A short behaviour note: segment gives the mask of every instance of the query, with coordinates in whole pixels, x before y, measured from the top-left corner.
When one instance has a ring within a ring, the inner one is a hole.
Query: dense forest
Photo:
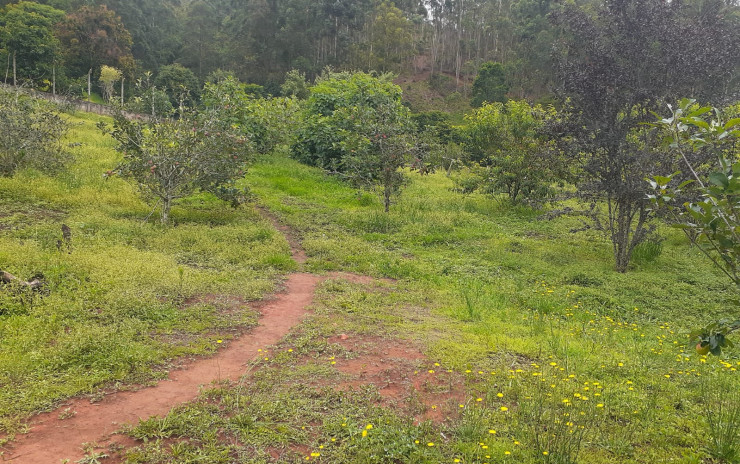
[[[160,87],[187,86],[194,95],[211,74],[219,70],[230,71],[243,81],[261,85],[266,93],[278,96],[287,72],[294,69],[311,80],[329,65],[336,70],[371,70],[421,76],[444,92],[467,91],[483,62],[502,63],[509,95],[516,98],[547,99],[557,88],[553,57],[568,32],[552,18],[567,5],[549,0],[402,0],[395,2],[372,0],[134,0],[47,0],[39,2],[2,0],[0,4],[0,60],[5,65],[3,81],[22,83],[44,90],[81,95],[87,88],[87,77],[90,72],[95,92],[105,86],[97,84],[104,64],[120,71],[126,94],[134,94],[136,80],[149,78]],[[738,13],[731,0],[672,2],[670,8],[689,22],[692,17],[707,31],[693,38],[693,48],[679,52],[696,52],[705,47],[737,45]],[[598,10],[598,2],[587,0],[578,2],[578,9],[586,14]],[[724,82],[726,86],[737,88],[737,80]]]

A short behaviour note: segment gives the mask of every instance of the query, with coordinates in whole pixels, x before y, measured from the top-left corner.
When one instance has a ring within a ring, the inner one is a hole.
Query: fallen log
[[[40,279],[36,278],[31,281],[25,281],[5,271],[0,270],[0,283],[7,284],[14,284],[24,286],[32,289],[36,289],[42,287],[43,283]]]

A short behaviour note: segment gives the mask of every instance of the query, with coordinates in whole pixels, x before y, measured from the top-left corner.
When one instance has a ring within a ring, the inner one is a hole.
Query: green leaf
[[[729,186],[729,180],[725,174],[718,172],[714,172],[709,175],[710,182],[718,186],[727,187]]]
[[[728,121],[727,122],[723,127],[726,130],[728,130],[737,125],[740,124],[740,118],[733,118]]]

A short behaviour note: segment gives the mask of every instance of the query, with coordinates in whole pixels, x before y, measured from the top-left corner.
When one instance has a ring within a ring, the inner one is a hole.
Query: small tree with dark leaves
[[[606,227],[612,242],[617,271],[626,272],[634,247],[647,237],[651,215],[644,178],[652,174],[673,171],[671,164],[675,162],[657,141],[654,129],[641,125],[651,120],[651,113],[681,95],[693,95],[705,101],[720,103],[731,89],[726,83],[735,82],[739,59],[737,51],[740,46],[740,29],[730,7],[719,1],[709,0],[699,14],[681,2],[667,2],[660,0],[614,0],[607,2],[594,15],[571,4],[550,15],[562,32],[556,56],[560,96],[570,109],[571,125],[566,134],[579,142],[578,149],[571,152],[575,158],[585,154],[582,179],[577,186],[582,197],[593,203],[603,201],[607,207]]]

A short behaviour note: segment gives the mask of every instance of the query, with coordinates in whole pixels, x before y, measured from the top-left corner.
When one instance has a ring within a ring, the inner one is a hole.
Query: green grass
[[[542,221],[541,212],[473,195],[464,198],[450,191],[451,181],[442,174],[421,177],[412,173],[410,184],[387,216],[375,196],[357,191],[320,172],[277,154],[261,159],[244,180],[263,205],[296,231],[309,257],[305,268],[311,272],[348,271],[396,280],[368,286],[331,278],[319,288],[311,316],[251,366],[242,382],[215,385],[194,402],[176,408],[165,418],[152,418],[127,432],[142,444],[127,452],[127,463],[262,463],[311,461],[330,463],[582,463],[702,463],[722,454],[733,463],[733,425],[708,414],[721,409],[723,417],[737,417],[738,349],[724,351],[722,358],[698,356],[686,343],[687,331],[720,316],[737,315],[734,290],[678,233],[662,228],[662,251],[647,250],[625,275],[613,271],[610,243],[598,233],[570,234],[580,224],[572,218]],[[3,418],[52,405],[55,399],[98,388],[102,383],[156,377],[152,367],[175,355],[212,350],[215,335],[252,320],[223,320],[216,308],[189,308],[181,301],[196,294],[219,293],[254,299],[272,289],[278,276],[293,269],[286,241],[250,209],[234,211],[205,195],[190,198],[173,211],[177,227],[166,229],[142,220],[151,211],[124,181],[99,177],[116,162],[110,143],[96,134],[89,118],[70,137],[85,144],[76,148],[77,162],[70,172],[52,179],[28,171],[1,181],[0,264],[25,279],[40,270],[50,282],[50,295],[28,302],[19,297],[3,305],[0,365],[16,366],[1,383],[26,387],[0,393]],[[397,345],[419,350],[425,357],[384,362],[384,371],[363,381],[342,371],[351,360],[376,358]],[[73,227],[72,254],[55,249],[61,221]],[[390,400],[381,396],[389,379],[419,388]],[[445,413],[436,421],[423,420],[437,408]],[[334,342],[339,334],[349,334],[349,344]]]
[[[104,385],[148,381],[161,376],[166,362],[179,356],[214,352],[216,338],[227,338],[237,329],[254,325],[254,312],[228,312],[224,298],[207,299],[215,303],[191,303],[189,299],[201,295],[225,295],[253,301],[272,291],[281,275],[294,268],[286,240],[251,208],[235,210],[209,196],[193,197],[173,211],[177,227],[163,228],[153,220],[145,221],[151,210],[127,182],[116,178],[104,179],[103,173],[115,166],[118,155],[112,148],[114,142],[94,128],[99,117],[77,115],[70,118],[73,127],[68,137],[75,160],[67,172],[52,178],[33,171],[18,172],[13,178],[0,178],[0,268],[24,279],[42,273],[47,284],[42,294],[0,290],[0,433],[17,431],[19,419],[32,412],[50,408],[61,399],[84,393],[93,393]],[[71,228],[71,247],[56,245],[62,238],[61,223]]]
[[[727,314],[736,292],[677,234],[666,228],[662,253],[635,264],[626,275],[612,271],[611,245],[599,234],[574,235],[567,232],[578,224],[570,218],[541,222],[539,212],[478,197],[462,198],[450,192],[451,182],[442,175],[416,177],[388,216],[381,214],[379,202],[313,170],[278,155],[254,167],[248,179],[259,200],[300,233],[309,256],[308,268],[315,271],[344,270],[397,279],[397,284],[374,297],[361,289],[348,290],[336,285],[323,289],[317,316],[303,326],[320,332],[309,337],[317,341],[344,331],[358,337],[373,334],[422,345],[427,360],[420,368],[463,376],[466,396],[459,414],[451,414],[445,423],[416,423],[394,409],[384,411],[342,396],[325,405],[326,394],[319,386],[293,391],[291,373],[313,379],[296,361],[287,360],[259,368],[266,373],[275,368],[288,378],[280,388],[252,383],[226,389],[230,395],[258,398],[259,405],[289,397],[306,401],[305,407],[281,413],[286,430],[279,459],[309,458],[323,462],[385,462],[382,457],[392,455],[400,462],[530,462],[534,463],[699,462],[712,456],[711,431],[704,417],[719,405],[731,403],[733,389],[738,389],[738,351],[727,351],[722,358],[698,356],[686,343],[686,331],[709,319]],[[176,435],[202,453],[198,432]],[[352,431],[337,430],[335,420],[339,417],[353,417]],[[220,450],[233,458],[251,447],[248,435],[244,446]],[[377,423],[374,438],[358,436],[364,423]],[[318,347],[309,353],[305,368],[328,354]],[[272,457],[247,453],[244,462],[274,462]],[[327,417],[304,418],[303,408],[320,408]],[[148,455],[130,462],[166,462]],[[720,398],[709,399],[707,389],[718,389]],[[230,409],[229,403],[217,399],[215,407]],[[150,442],[149,452],[168,452]],[[313,423],[310,434],[300,428]],[[381,387],[370,385],[369,395]],[[227,419],[225,431],[234,425]]]

